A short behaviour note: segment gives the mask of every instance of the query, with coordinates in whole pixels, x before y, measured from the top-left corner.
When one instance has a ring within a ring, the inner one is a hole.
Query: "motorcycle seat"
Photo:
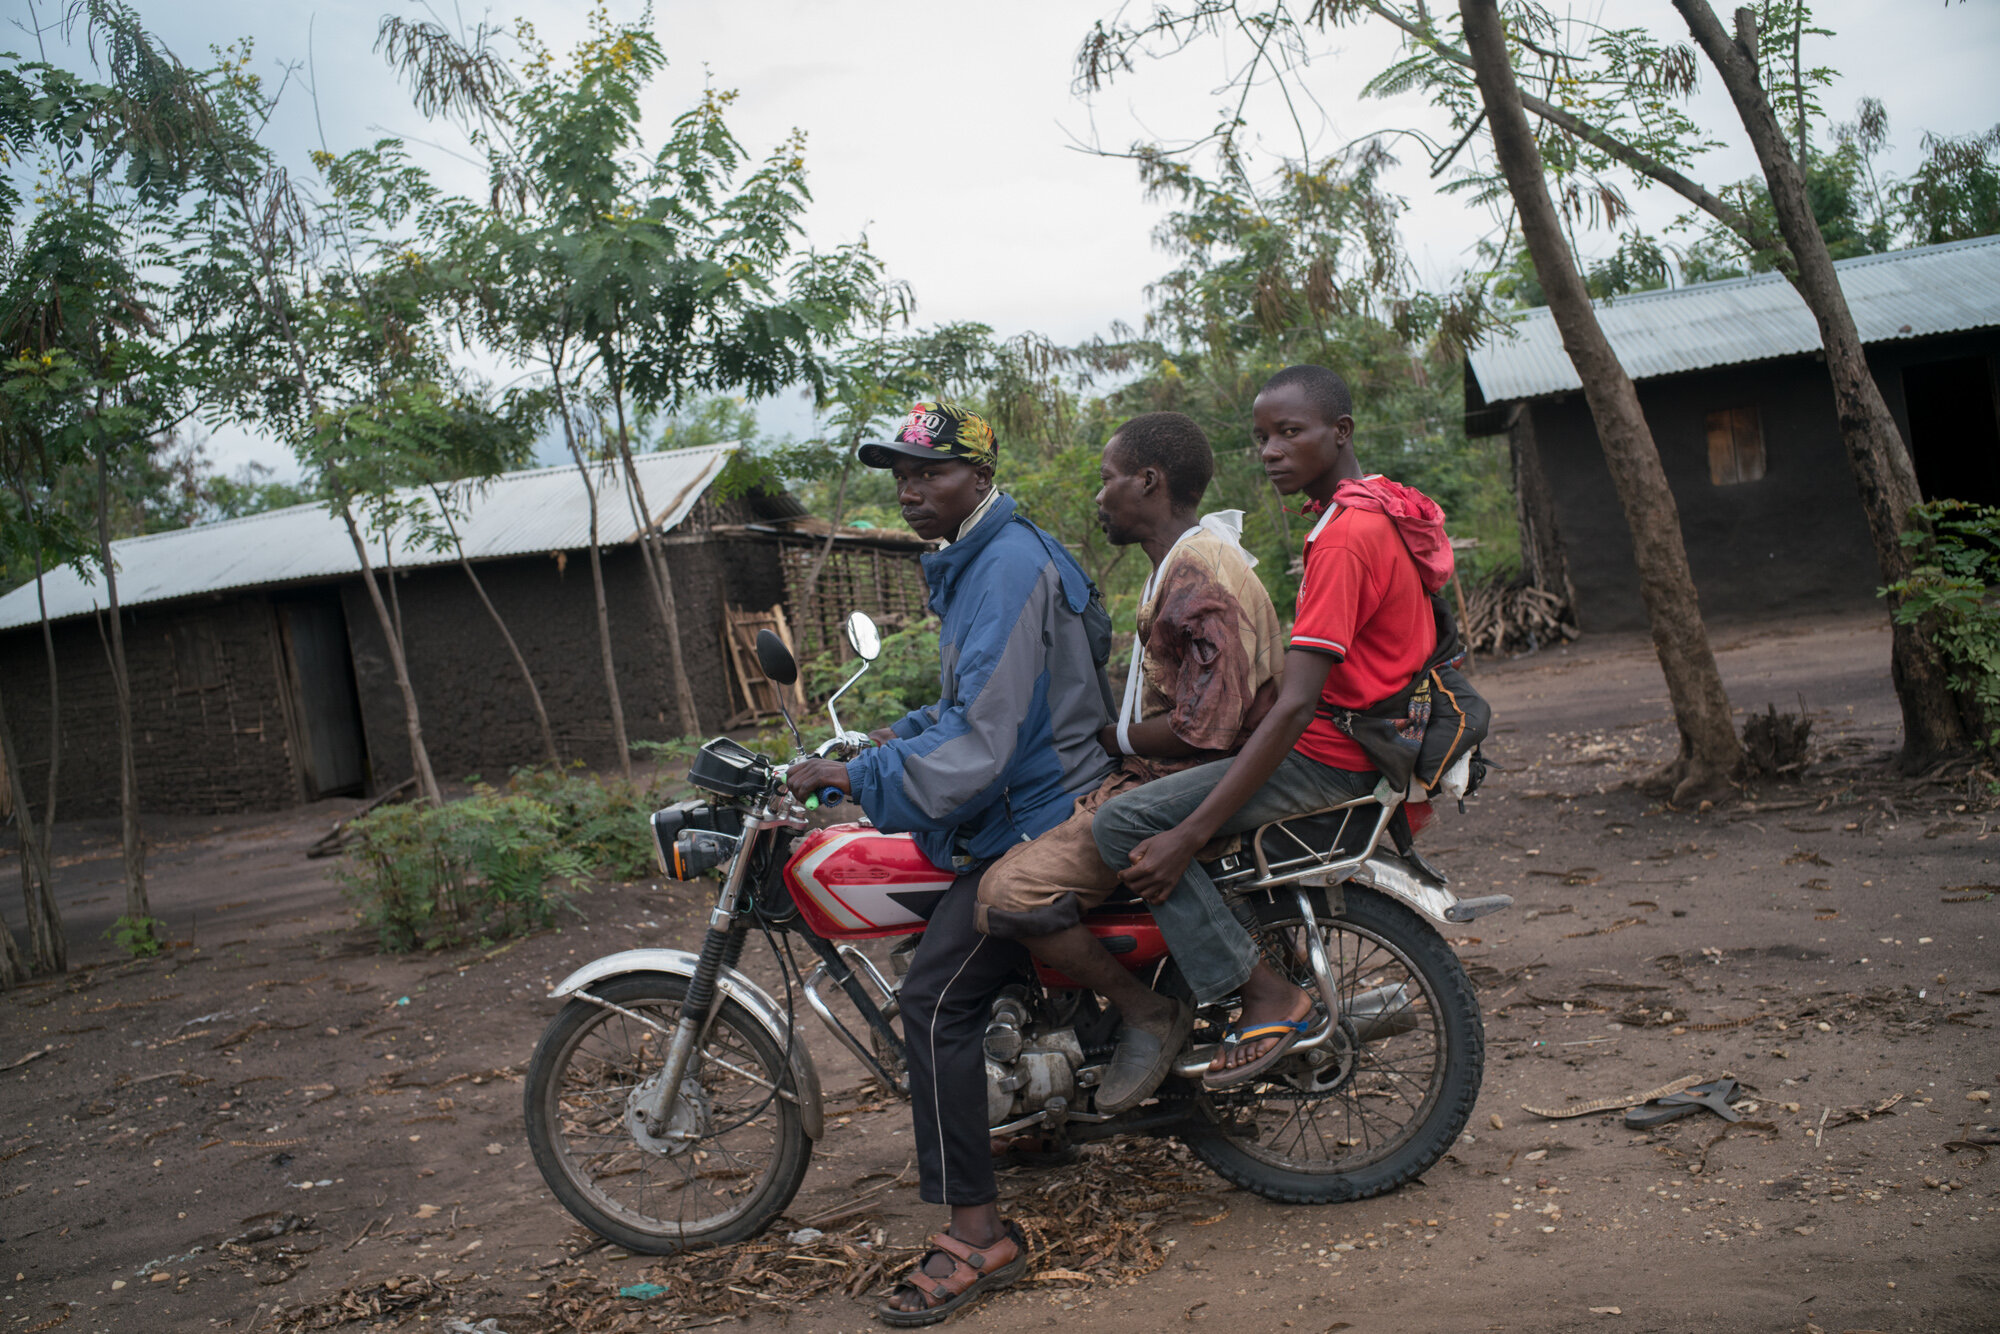
[[[1275,863],[1307,854],[1353,856],[1365,849],[1379,810],[1371,800],[1290,817],[1261,826],[1252,834],[1239,838],[1235,850],[1219,858],[1199,863],[1218,885],[1233,884],[1255,876],[1256,861],[1251,849],[1261,839],[1268,859]],[[1093,913],[1121,914],[1143,909],[1143,902],[1121,883]]]

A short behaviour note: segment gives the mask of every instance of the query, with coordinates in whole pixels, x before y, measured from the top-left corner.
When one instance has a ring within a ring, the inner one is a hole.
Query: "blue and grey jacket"
[[[1092,653],[1083,616],[1092,589],[1084,571],[1058,541],[1017,514],[1011,497],[1002,495],[963,539],[922,558],[932,609],[940,616],[941,700],[894,723],[897,740],[861,753],[847,765],[853,794],[875,826],[889,832],[911,831],[925,856],[944,869],[992,860],[1016,843],[1037,837],[1069,817],[1076,798],[1098,786],[1114,764],[1096,738],[1110,717],[1108,686]]]

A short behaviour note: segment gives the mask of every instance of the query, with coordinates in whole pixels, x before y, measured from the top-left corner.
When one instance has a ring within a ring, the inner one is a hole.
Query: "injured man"
[[[1240,511],[1196,516],[1215,469],[1213,451],[1198,424],[1180,413],[1162,412],[1133,417],[1107,442],[1102,455],[1098,521],[1113,545],[1141,545],[1152,566],[1137,616],[1137,632],[1119,721],[1103,729],[1102,745],[1122,762],[1097,790],[1079,799],[1070,818],[1038,838],[1010,849],[989,869],[979,889],[975,923],[988,935],[1019,940],[1037,959],[1117,1006],[1123,1023],[1115,1053],[1097,1090],[1096,1108],[1109,1114],[1138,1105],[1158,1087],[1193,1026],[1192,1010],[1181,1001],[1161,996],[1136,978],[1081,924],[1082,915],[1105,901],[1120,884],[1119,874],[1104,863],[1092,835],[1092,816],[1106,801],[1153,779],[1229,756],[1240,747],[1275,700],[1284,647],[1275,607],[1239,542]],[[1150,909],[1157,916],[1227,910],[1215,896],[1173,895]]]

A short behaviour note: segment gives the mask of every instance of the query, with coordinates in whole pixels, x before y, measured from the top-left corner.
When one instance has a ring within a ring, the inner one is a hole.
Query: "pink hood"
[[[1333,496],[1335,504],[1383,514],[1392,520],[1414,559],[1425,591],[1438,593],[1451,578],[1455,567],[1453,551],[1445,531],[1445,514],[1437,503],[1417,490],[1378,475],[1341,481]]]

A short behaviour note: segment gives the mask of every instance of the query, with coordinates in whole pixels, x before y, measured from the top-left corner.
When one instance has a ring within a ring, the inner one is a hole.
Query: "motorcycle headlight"
[[[673,846],[668,874],[673,878],[684,881],[694,880],[718,866],[735,852],[738,840],[730,835],[698,830],[686,830],[679,835]]]
[[[740,842],[743,816],[737,809],[688,800],[652,814],[651,820],[656,860],[663,875],[676,880],[694,880],[732,855]]]
[[[663,875],[678,879],[673,868],[673,851],[676,840],[687,824],[687,810],[681,806],[674,806],[655,812],[651,818],[656,861]]]

